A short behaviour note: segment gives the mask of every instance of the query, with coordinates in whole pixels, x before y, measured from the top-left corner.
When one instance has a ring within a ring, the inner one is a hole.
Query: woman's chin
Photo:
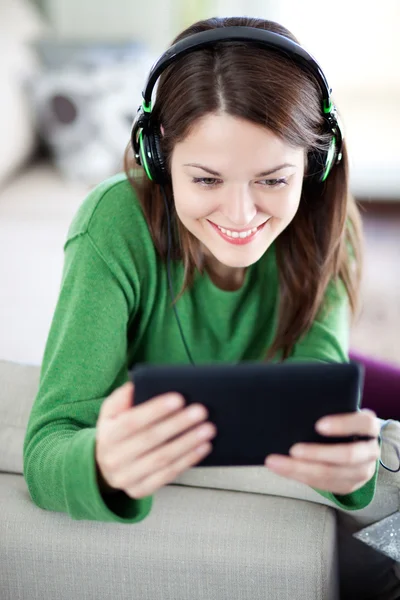
[[[214,251],[208,246],[206,255],[214,260],[216,260],[223,265],[230,268],[246,268],[257,262],[263,255],[266,252],[267,248],[263,248],[262,251],[249,251],[245,252],[241,251],[234,253],[230,250],[229,252]]]

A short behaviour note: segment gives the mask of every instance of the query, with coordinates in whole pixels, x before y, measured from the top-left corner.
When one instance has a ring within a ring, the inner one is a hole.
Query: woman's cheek
[[[182,189],[174,194],[176,210],[177,210],[178,216],[183,216],[181,217],[196,220],[208,217],[218,209],[218,202],[215,201],[215,198],[205,197],[205,194],[201,196],[195,193],[190,188],[185,190]]]
[[[296,213],[299,205],[299,196],[295,192],[287,193],[268,200],[268,202],[264,206],[263,212],[267,215],[269,215],[279,220],[279,221],[288,222],[292,220]]]
[[[290,190],[285,199],[282,205],[284,211],[283,218],[287,221],[291,221],[294,217],[298,209],[301,195],[301,187],[296,186],[296,187]]]

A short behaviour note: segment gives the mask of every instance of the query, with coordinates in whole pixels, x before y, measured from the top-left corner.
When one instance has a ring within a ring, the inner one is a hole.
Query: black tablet
[[[357,363],[313,363],[309,362],[272,364],[244,362],[239,364],[185,365],[166,365],[158,366],[142,364],[136,366],[129,372],[135,385],[135,406],[161,394],[174,391],[183,395],[187,404],[202,403],[209,411],[208,420],[216,424],[217,434],[211,441],[214,450],[196,466],[222,466],[263,465],[267,454],[289,454],[290,447],[297,442],[338,443],[371,438],[362,436],[326,437],[315,431],[315,422],[323,416],[357,411],[363,380],[363,368]]]

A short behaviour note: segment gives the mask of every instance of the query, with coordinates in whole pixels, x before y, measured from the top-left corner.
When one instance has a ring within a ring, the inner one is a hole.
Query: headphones
[[[169,178],[164,157],[161,149],[159,124],[152,118],[152,107],[151,100],[154,87],[161,73],[173,62],[191,52],[223,42],[237,41],[244,42],[272,50],[286,57],[288,56],[302,68],[310,73],[316,79],[321,91],[322,107],[326,131],[333,136],[327,151],[318,150],[309,152],[312,163],[313,180],[324,182],[328,176],[333,165],[339,163],[342,157],[343,133],[336,113],[336,109],[331,100],[331,89],[321,68],[312,56],[298,44],[284,36],[269,31],[247,26],[234,26],[213,29],[194,34],[178,42],[169,48],[156,62],[151,70],[142,94],[143,100],[142,105],[138,109],[132,128],[131,141],[134,152],[136,163],[144,168],[147,176],[153,182],[161,185],[167,183]]]

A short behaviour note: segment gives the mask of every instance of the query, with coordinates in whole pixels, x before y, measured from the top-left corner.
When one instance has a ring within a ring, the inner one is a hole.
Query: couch
[[[87,521],[74,521],[67,515],[42,510],[32,503],[22,473],[22,450],[25,431],[31,407],[38,387],[39,367],[0,360],[0,600],[88,599],[193,600],[232,599],[255,600],[266,598],[274,600],[344,600],[348,598],[393,600],[398,596],[380,595],[385,584],[378,579],[392,568],[392,563],[361,542],[351,537],[351,533],[399,509],[398,487],[393,486],[387,471],[381,470],[378,478],[379,488],[372,505],[354,513],[336,510],[332,503],[307,486],[279,476],[262,467],[192,468],[156,493],[151,513],[144,521],[130,526]],[[381,574],[364,568],[370,553],[382,558]],[[382,459],[390,465],[390,449],[383,447]]]
[[[398,488],[392,487],[385,471],[379,474],[379,492],[373,506],[353,514],[339,513],[332,504],[307,486],[282,478],[263,468],[192,469],[158,492],[149,518],[133,526],[75,521],[66,515],[41,510],[32,503],[22,475],[22,444],[30,409],[37,389],[40,363],[61,277],[62,245],[70,220],[88,190],[83,184],[63,181],[47,157],[38,158],[32,117],[20,86],[20,77],[34,69],[34,58],[23,43],[44,30],[44,24],[23,0],[2,0],[0,10],[3,48],[0,78],[0,280],[0,425],[0,600],[82,599],[199,600],[208,599],[337,600],[339,596],[339,574],[346,574],[348,597],[359,599],[373,588],[374,573],[365,572],[362,561],[372,550],[345,532],[356,531],[372,522],[372,513],[380,518],[399,509]],[[347,560],[339,551],[342,539],[347,536],[349,552],[359,557],[358,564]],[[357,580],[352,589],[351,573]]]

